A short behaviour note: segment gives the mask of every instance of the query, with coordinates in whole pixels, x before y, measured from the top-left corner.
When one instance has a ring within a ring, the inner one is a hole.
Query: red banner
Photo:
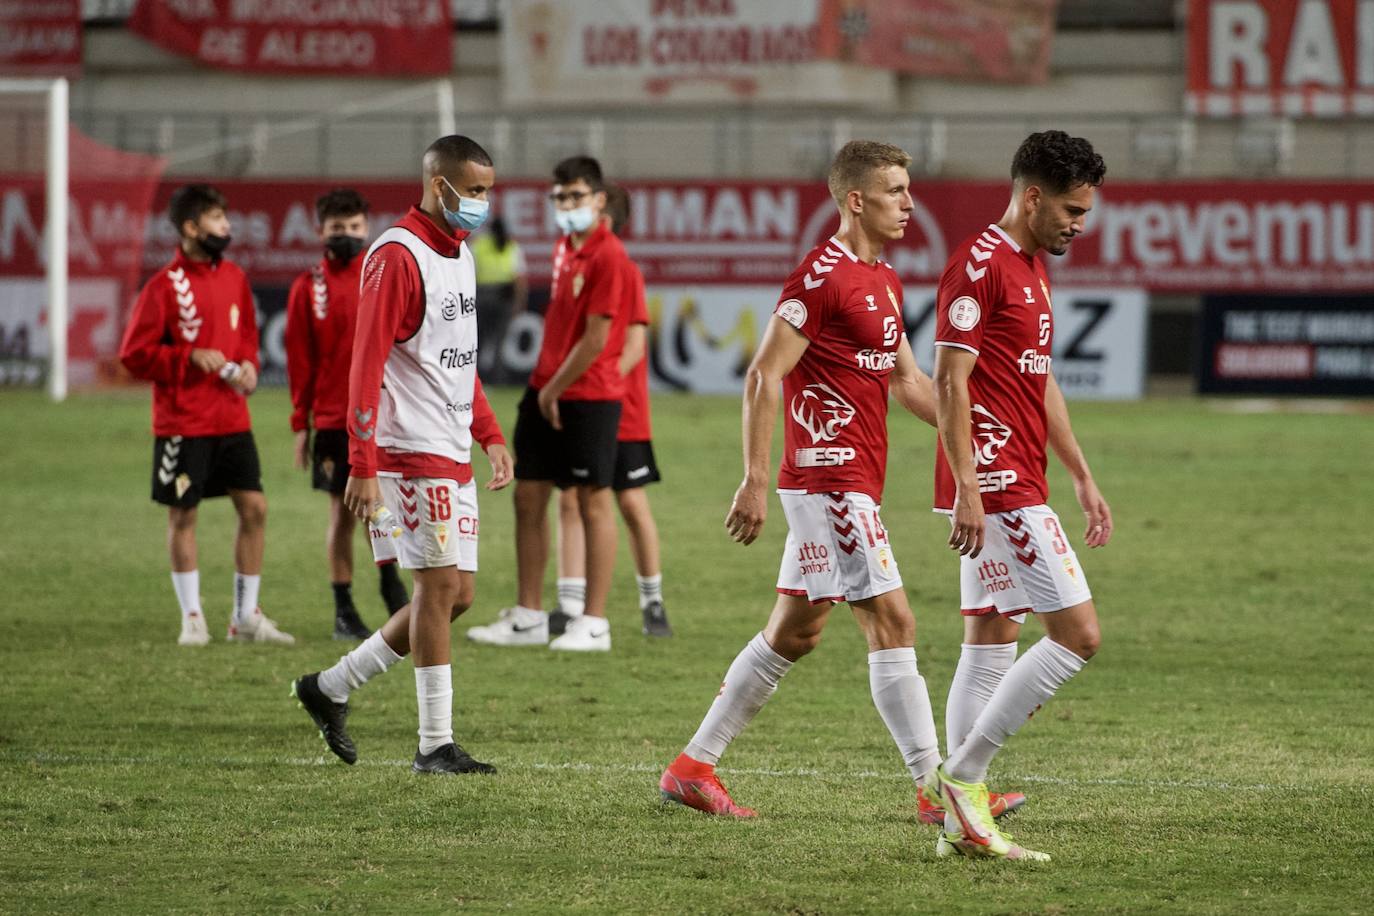
[[[1042,82],[1047,78],[1057,0],[834,0],[822,0],[818,25],[818,55],[913,75],[967,78],[1007,82]]]
[[[442,75],[451,72],[452,27],[448,0],[138,0],[127,22],[132,31],[172,52],[190,56],[207,65],[246,72],[363,75]]]
[[[1045,257],[1054,280],[1061,285],[1133,287],[1179,293],[1262,290],[1303,292],[1374,289],[1374,183],[1242,182],[1191,182],[1154,183],[1108,182],[1088,220],[1088,230],[1063,258]],[[824,185],[798,182],[627,182],[633,209],[627,245],[651,284],[776,285],[794,268],[803,254],[837,227],[836,211]],[[229,255],[242,264],[255,284],[285,284],[320,256],[312,206],[316,196],[337,183],[230,181],[216,183],[228,196],[235,240]],[[954,247],[968,234],[1001,216],[1010,190],[1005,182],[936,181],[913,185],[915,208],[904,239],[884,254],[906,283],[933,284]],[[524,245],[534,280],[545,278],[555,234],[544,181],[499,181],[493,200],[514,238]],[[377,233],[417,198],[416,181],[351,183],[373,203],[373,231]],[[143,260],[148,271],[165,261],[175,245],[175,231],[160,215],[173,186],[168,182],[159,191]]]
[[[1188,15],[1188,108],[1191,113],[1215,116],[1266,115],[1346,117],[1374,115],[1374,27],[1374,5],[1356,0],[1228,0],[1190,0]]]
[[[0,5],[0,74],[35,76],[42,75],[76,77],[80,75],[82,62],[82,29],[80,0],[4,0]]]

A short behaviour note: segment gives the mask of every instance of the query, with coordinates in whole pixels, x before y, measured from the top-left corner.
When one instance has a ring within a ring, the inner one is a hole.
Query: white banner
[[[894,84],[889,73],[816,59],[817,0],[719,0],[708,2],[673,0],[505,0],[501,30],[504,101],[509,105],[636,103],[703,103],[744,100],[833,102],[890,96]]]

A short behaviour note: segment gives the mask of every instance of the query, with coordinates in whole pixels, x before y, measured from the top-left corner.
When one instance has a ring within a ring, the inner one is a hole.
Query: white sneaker
[[[468,639],[481,644],[507,646],[545,645],[548,641],[548,616],[544,611],[513,608],[504,608],[499,613],[498,618],[493,624],[471,627],[467,632]]]
[[[295,641],[294,637],[280,630],[275,622],[263,614],[260,608],[255,608],[251,615],[244,621],[231,619],[226,638],[230,641],[271,643],[287,645],[294,645]]]
[[[206,622],[202,614],[198,612],[183,615],[181,631],[177,645],[198,647],[207,645],[211,639]]]
[[[610,650],[611,643],[609,622],[605,618],[589,616],[584,614],[576,617],[568,622],[564,633],[549,643],[550,650],[594,652],[605,652]]]

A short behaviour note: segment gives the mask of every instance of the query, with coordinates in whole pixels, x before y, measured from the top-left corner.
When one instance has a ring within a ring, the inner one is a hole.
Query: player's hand
[[[374,477],[368,478],[360,478],[349,475],[344,494],[344,503],[348,510],[359,519],[367,519],[381,501],[379,481]]]
[[[228,362],[221,350],[197,348],[191,350],[189,359],[192,366],[208,374],[217,373]]]
[[[985,532],[985,516],[980,496],[976,487],[971,494],[961,487],[956,490],[952,530],[948,543],[951,549],[957,551],[961,556],[978,557],[983,549]]]
[[[309,465],[309,430],[300,430],[295,433],[293,455],[294,453],[294,466],[298,469],[306,469]]]
[[[538,406],[541,413],[554,429],[558,430],[562,429],[557,396],[547,388],[540,390],[537,399]]]
[[[1084,540],[1089,549],[1107,545],[1112,534],[1113,526],[1110,509],[1091,477],[1074,482],[1076,497],[1087,519]]]
[[[725,526],[731,538],[737,542],[748,545],[754,542],[760,534],[764,524],[767,510],[766,488],[763,484],[751,482],[747,477],[738,487],[725,521]]]
[[[506,446],[498,443],[487,447],[485,451],[491,465],[492,475],[486,486],[486,490],[493,491],[500,490],[508,485],[513,478],[513,459]]]
[[[233,384],[245,397],[252,394],[256,389],[258,378],[256,366],[250,361],[246,360],[239,364],[240,372]]]

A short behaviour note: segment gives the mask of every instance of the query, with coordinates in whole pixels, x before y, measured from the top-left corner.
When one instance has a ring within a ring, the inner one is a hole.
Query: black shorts
[[[621,491],[644,486],[650,483],[659,482],[661,478],[656,462],[651,440],[641,441],[618,441],[613,486],[614,490]]]
[[[346,430],[340,429],[315,430],[312,448],[312,485],[314,489],[340,495],[344,492],[351,469],[348,459],[349,444]]]
[[[188,508],[196,506],[202,499],[226,495],[231,490],[262,491],[260,463],[253,435],[250,431],[224,436],[190,437],[156,437],[154,447],[152,483],[152,500],[171,507]]]
[[[528,387],[519,405],[513,443],[516,456],[514,474],[517,479],[551,481],[561,488],[582,485],[607,488],[613,483],[616,457],[616,437],[621,409],[620,401],[559,400],[559,412],[563,428],[556,431],[538,409],[537,390]]]

